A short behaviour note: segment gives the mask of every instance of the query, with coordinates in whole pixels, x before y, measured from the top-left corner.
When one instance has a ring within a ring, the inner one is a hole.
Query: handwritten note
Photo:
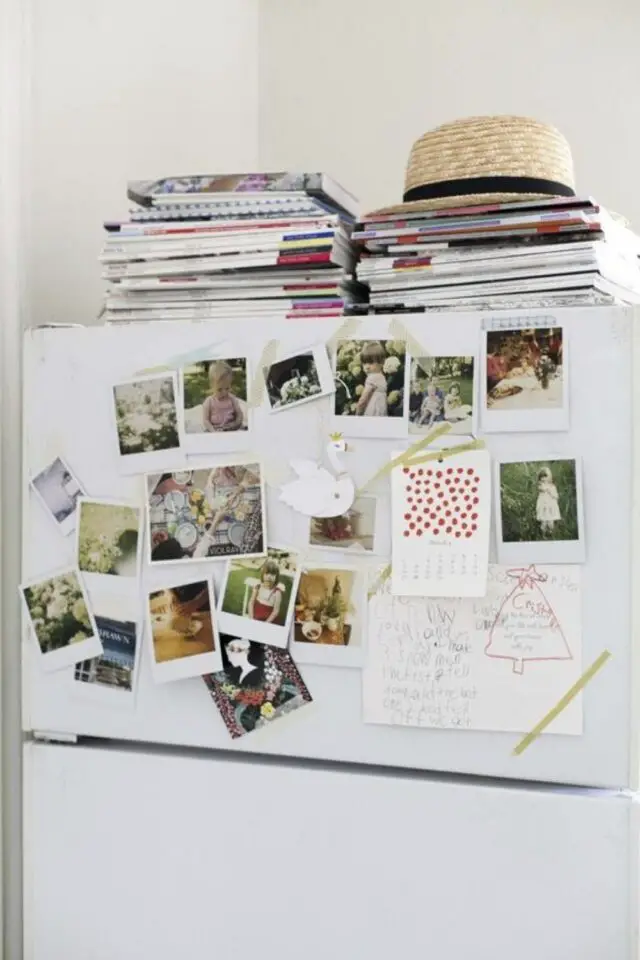
[[[366,723],[447,729],[527,732],[551,709],[582,673],[580,567],[559,565],[518,568],[489,565],[487,595],[483,598],[442,599],[393,596],[387,580],[370,600],[369,613],[368,661],[363,673],[363,710]],[[549,725],[548,734],[582,734],[582,704],[580,695]]]

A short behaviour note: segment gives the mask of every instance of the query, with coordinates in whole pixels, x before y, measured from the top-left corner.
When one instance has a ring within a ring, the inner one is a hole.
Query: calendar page
[[[491,500],[491,477],[489,453],[485,450],[473,450],[439,459],[417,457],[409,463],[395,467],[392,472],[392,568],[391,593],[397,596],[458,597],[484,596],[487,581]]]

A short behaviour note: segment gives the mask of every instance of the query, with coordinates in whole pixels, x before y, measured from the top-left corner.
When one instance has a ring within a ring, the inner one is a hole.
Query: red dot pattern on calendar
[[[481,485],[479,476],[473,468],[451,467],[444,462],[433,467],[416,467],[406,466],[402,469],[405,492],[405,504],[403,516],[403,537],[418,539],[427,538],[433,541],[468,541],[476,535],[478,530],[481,495]]]

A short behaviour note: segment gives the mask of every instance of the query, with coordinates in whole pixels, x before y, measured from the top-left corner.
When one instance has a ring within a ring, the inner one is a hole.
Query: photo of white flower
[[[167,374],[119,384],[113,387],[117,432],[120,454],[124,457],[140,454],[174,449],[180,446],[177,421],[176,394],[176,380],[174,374]]]
[[[82,584],[75,570],[68,570],[22,586],[21,591],[32,630],[47,669],[60,669],[101,653],[102,647]]]

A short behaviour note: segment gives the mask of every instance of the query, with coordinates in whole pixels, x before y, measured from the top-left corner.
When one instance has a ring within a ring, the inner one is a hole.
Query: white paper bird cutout
[[[280,494],[280,500],[299,513],[311,517],[335,517],[344,514],[352,505],[356,494],[355,484],[342,465],[337,455],[347,452],[347,445],[340,434],[332,434],[326,449],[328,459],[337,476],[335,476],[312,460],[293,460],[290,464],[298,479],[283,485]]]

